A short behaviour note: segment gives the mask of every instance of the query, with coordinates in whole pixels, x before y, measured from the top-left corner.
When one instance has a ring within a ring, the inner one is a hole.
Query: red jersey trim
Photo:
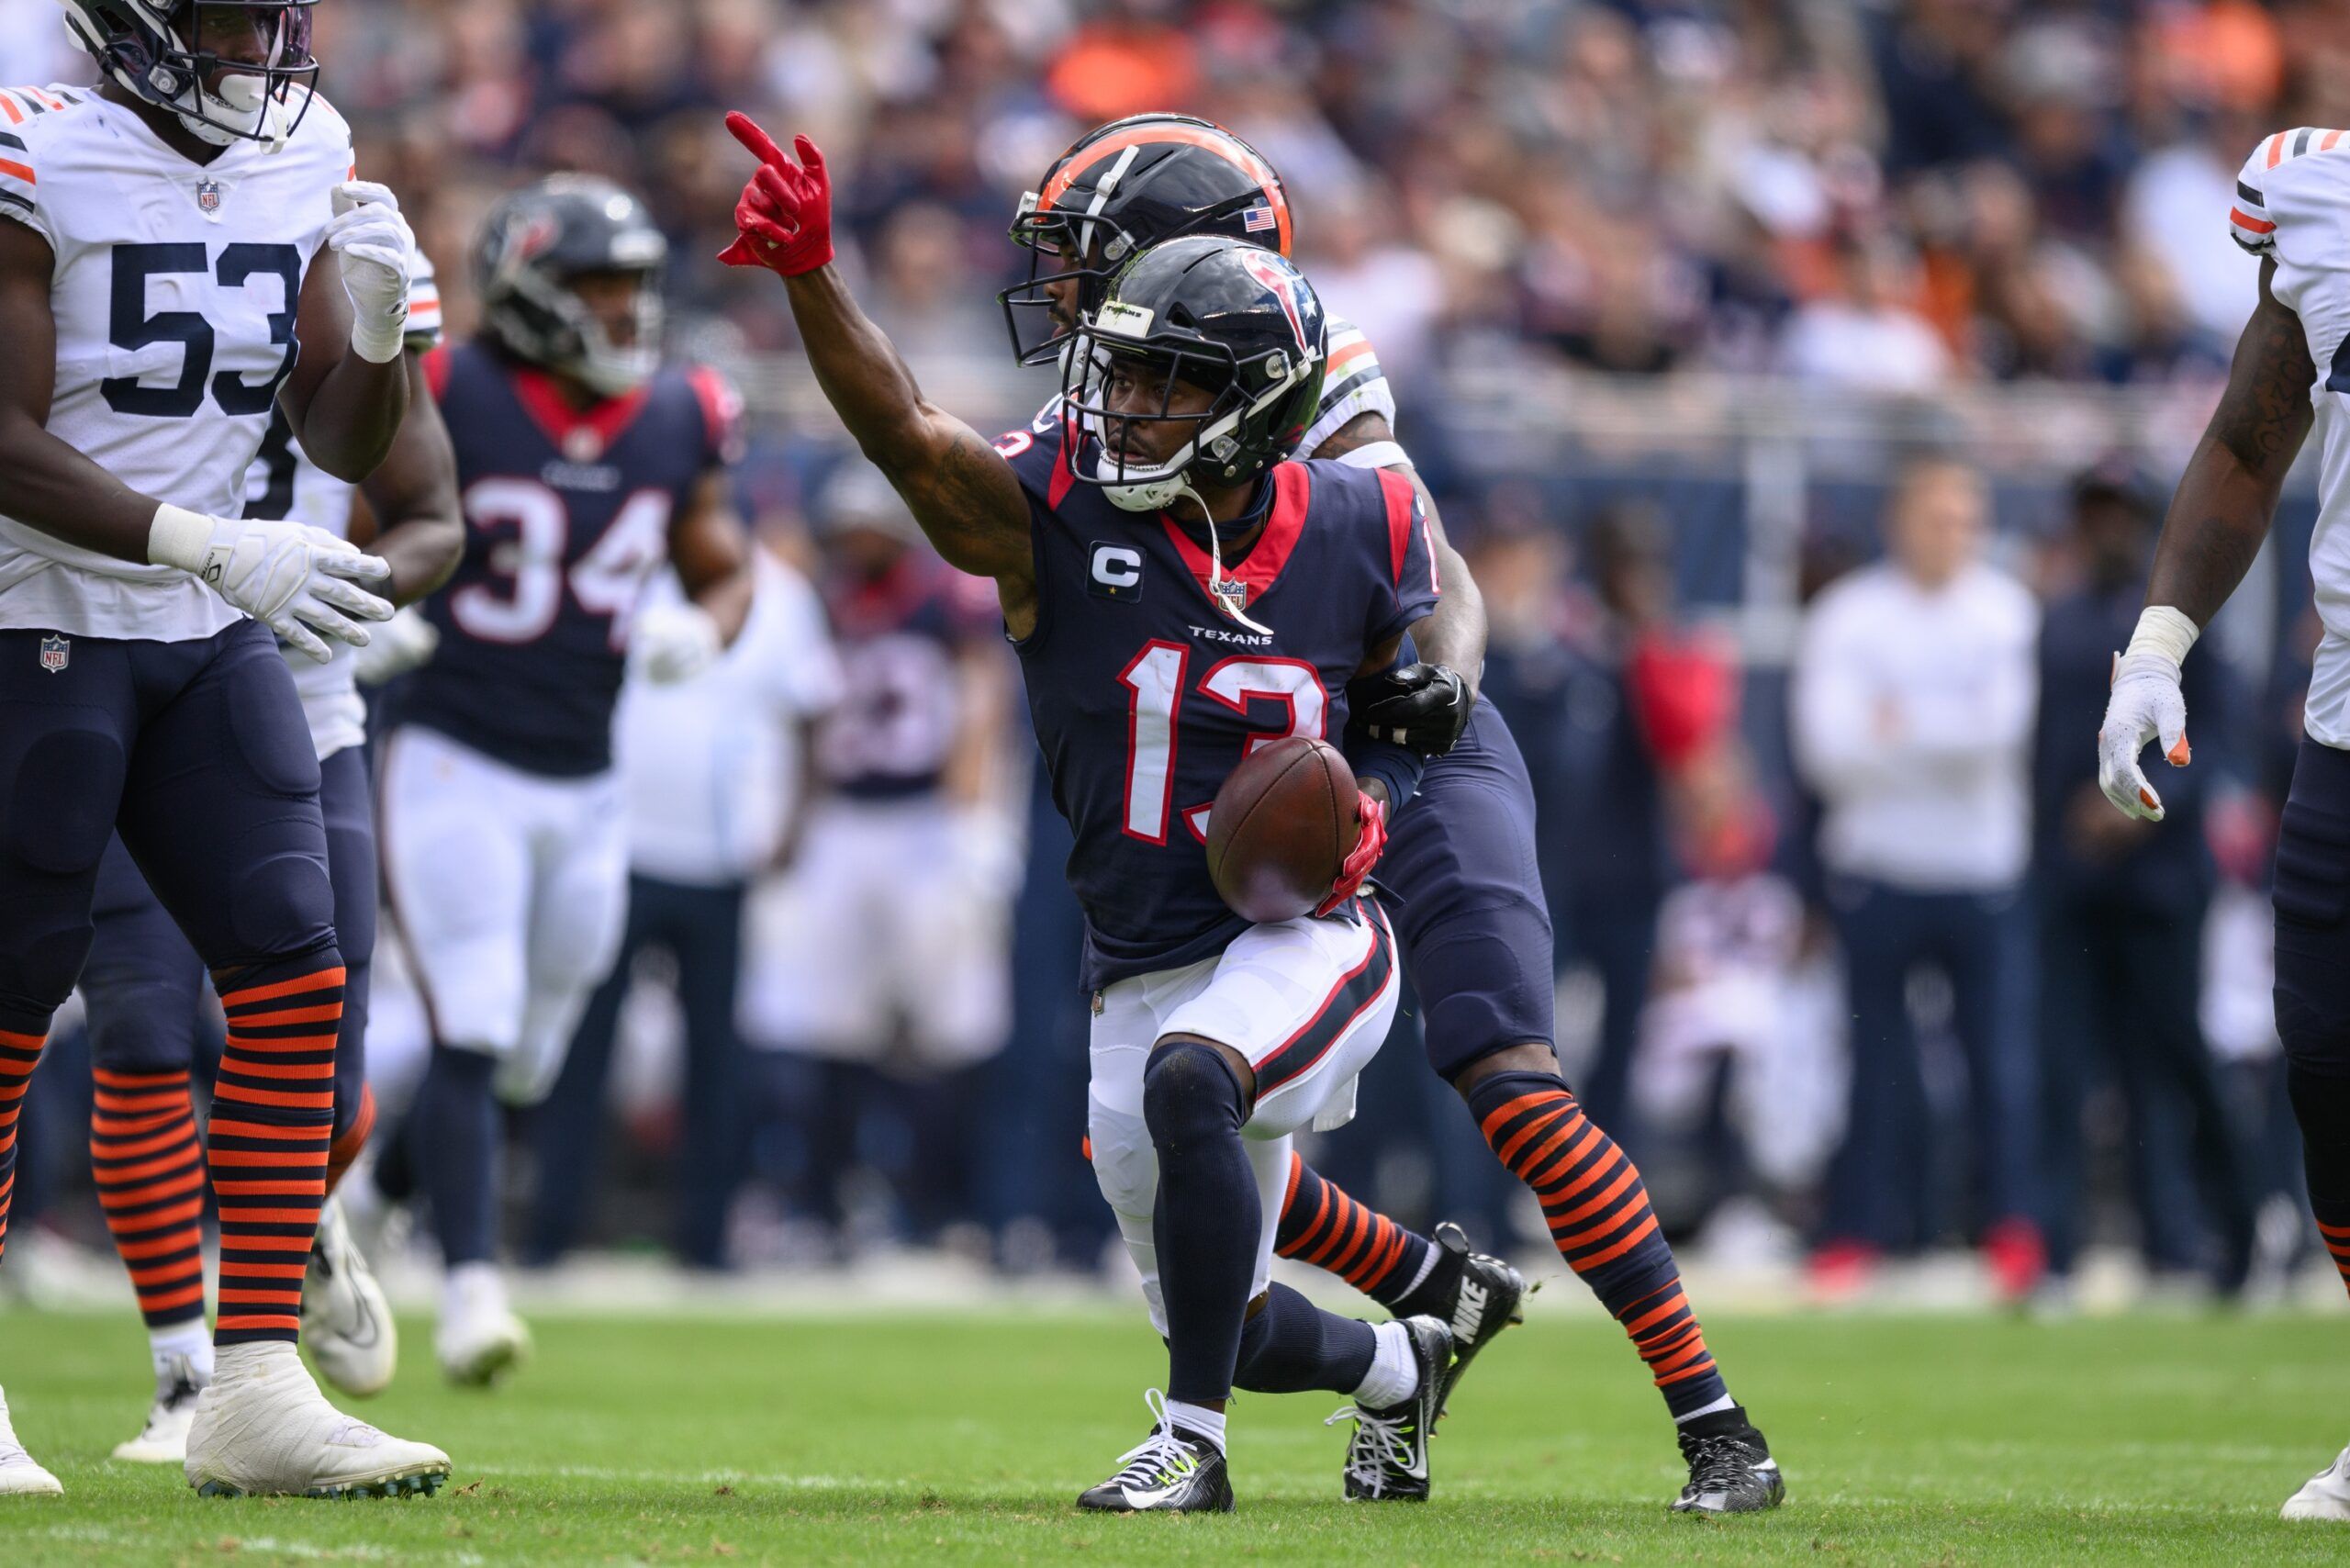
[[[649,384],[620,398],[604,399],[582,410],[565,397],[553,374],[534,367],[518,366],[509,371],[510,382],[520,406],[560,451],[569,451],[569,438],[583,429],[596,436],[599,449],[609,449],[641,412],[650,397]]]
[[[421,358],[428,387],[436,403],[444,401],[446,389],[452,372],[451,350],[448,344],[442,343],[427,352]]]
[[[1227,565],[1226,578],[1243,583],[1252,603],[1273,587],[1301,539],[1310,506],[1312,484],[1310,471],[1302,464],[1285,461],[1273,469],[1275,496],[1264,532],[1246,559],[1236,566]],[[1208,590],[1212,569],[1210,554],[1195,543],[1169,513],[1159,513],[1160,522],[1204,597],[1216,603]]]

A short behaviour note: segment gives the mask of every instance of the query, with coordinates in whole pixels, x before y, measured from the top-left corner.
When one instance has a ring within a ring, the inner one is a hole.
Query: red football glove
[[[805,135],[794,138],[800,162],[795,163],[753,119],[740,113],[729,113],[724,123],[738,141],[760,159],[762,164],[744,187],[734,214],[739,236],[718,258],[729,266],[765,266],[788,278],[828,264],[834,259],[830,183],[821,151]]]
[[[1346,857],[1329,895],[1314,910],[1316,916],[1327,916],[1358,895],[1383,851],[1388,836],[1388,811],[1384,801],[1365,791],[1359,796],[1359,818],[1360,829],[1357,846]]]

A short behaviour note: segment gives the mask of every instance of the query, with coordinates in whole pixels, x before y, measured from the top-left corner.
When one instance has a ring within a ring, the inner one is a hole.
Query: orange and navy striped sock
[[[333,1193],[365,1147],[376,1124],[377,1104],[371,1087],[362,1085],[357,1107],[347,1122],[337,1130],[330,1146],[325,1181],[327,1193]]]
[[[2310,1205],[2322,1238],[2346,1287],[2350,1289],[2350,1076],[2317,1072],[2288,1064],[2286,1084],[2301,1136],[2304,1171]]]
[[[205,1311],[201,1226],[205,1174],[186,1069],[135,1073],[94,1070],[95,1092],[90,1134],[92,1170],[105,1217],[134,1287],[143,1319],[151,1329],[202,1319]]]
[[[45,1024],[34,1029],[0,1028],[0,1255],[5,1253],[10,1200],[13,1193],[19,1116],[29,1082],[40,1057],[45,1036]],[[35,1022],[31,1020],[5,1020],[13,1023]]]
[[[1498,1159],[1539,1198],[1559,1252],[1627,1331],[1677,1420],[1728,1405],[1729,1394],[1681,1286],[1677,1265],[1661,1230],[1635,1166],[1607,1135],[1587,1118],[1564,1081],[1551,1073],[1504,1072],[1485,1079],[1472,1089],[1467,1103]]]
[[[1335,1183],[1304,1164],[1302,1158],[1292,1153],[1287,1189],[1275,1233],[1275,1250],[1281,1258],[1296,1260],[1336,1275],[1399,1316],[1412,1315],[1404,1305],[1425,1286],[1446,1255],[1429,1240],[1353,1198]]]
[[[227,1029],[207,1142],[207,1165],[219,1212],[220,1264],[216,1345],[297,1338],[301,1283],[319,1221],[333,1124],[333,1068],[345,976],[338,953],[330,949],[218,977]]]

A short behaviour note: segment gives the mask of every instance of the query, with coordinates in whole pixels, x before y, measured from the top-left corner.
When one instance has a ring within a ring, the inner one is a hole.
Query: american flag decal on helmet
[[[1276,227],[1276,218],[1270,205],[1260,205],[1246,210],[1242,215],[1243,232],[1256,232],[1271,230]]]

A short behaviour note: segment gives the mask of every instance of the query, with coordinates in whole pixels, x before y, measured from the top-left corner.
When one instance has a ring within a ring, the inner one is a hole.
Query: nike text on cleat
[[[56,1477],[37,1462],[18,1441],[14,1431],[4,1393],[0,1393],[0,1496],[61,1495],[63,1489]]]
[[[1212,1441],[1174,1426],[1168,1415],[1162,1395],[1156,1389],[1147,1392],[1146,1402],[1157,1421],[1156,1428],[1144,1442],[1119,1458],[1119,1468],[1108,1480],[1081,1493],[1077,1504],[1082,1509],[1125,1513],[1149,1512],[1233,1512],[1234,1503],[1225,1455]]]
[[[110,1457],[117,1462],[142,1463],[179,1463],[185,1462],[188,1433],[203,1386],[187,1357],[176,1355],[170,1358],[169,1387],[160,1389],[140,1434],[116,1446]]]
[[[1676,1513],[1718,1515],[1762,1511],[1779,1506],[1785,1495],[1784,1480],[1761,1432],[1751,1426],[1742,1407],[1735,1406],[1691,1421],[1678,1428],[1678,1443],[1689,1468],[1689,1481],[1670,1508]]]
[[[1431,1494],[1427,1446],[1453,1363],[1454,1340],[1451,1329],[1432,1316],[1404,1319],[1419,1372],[1416,1393],[1397,1405],[1374,1410],[1358,1403],[1345,1406],[1326,1420],[1326,1426],[1351,1419],[1354,1425],[1342,1469],[1344,1494],[1348,1500],[1426,1501]]]
[[[1522,1304],[1528,1289],[1522,1275],[1504,1260],[1471,1250],[1464,1231],[1449,1220],[1437,1226],[1432,1236],[1438,1246],[1461,1258],[1460,1278],[1448,1316],[1452,1336],[1452,1361],[1438,1390],[1435,1416],[1442,1417],[1452,1393],[1478,1352],[1508,1327],[1523,1322]]]
[[[269,1341],[220,1347],[213,1383],[199,1396],[188,1439],[185,1470],[189,1484],[204,1496],[295,1495],[319,1498],[430,1495],[449,1477],[448,1456],[430,1445],[398,1439],[336,1410],[321,1394],[290,1342]]]
[[[390,1383],[397,1363],[397,1333],[381,1287],[353,1239],[340,1201],[330,1197],[322,1208],[319,1232],[311,1250],[303,1286],[301,1338],[321,1376],[338,1391],[359,1398],[378,1394]]]
[[[2289,1520],[2350,1523],[2350,1449],[2345,1449],[2329,1467],[2309,1480],[2283,1506],[2279,1518]]]

